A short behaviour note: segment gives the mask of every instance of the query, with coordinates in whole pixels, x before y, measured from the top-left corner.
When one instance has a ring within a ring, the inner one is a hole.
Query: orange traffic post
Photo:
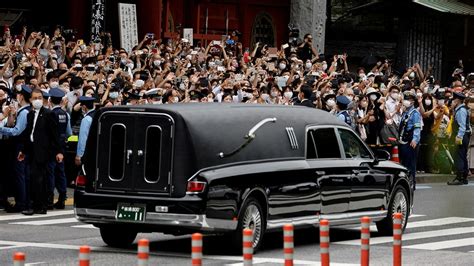
[[[253,231],[250,229],[247,228],[243,229],[243,265],[245,266],[249,266],[253,265]]]
[[[400,163],[399,157],[399,153],[398,146],[396,145],[392,148],[391,161],[395,162]]]
[[[401,213],[395,213],[393,216],[393,265],[396,266],[401,266],[402,262],[402,227],[401,229],[402,223],[402,219],[403,217]]]
[[[361,266],[367,266],[369,265],[369,261],[370,235],[370,227],[371,219],[366,216],[361,218]]]
[[[291,224],[285,224],[283,228],[284,236],[284,265],[287,266],[293,266],[294,242],[294,226]]]
[[[90,264],[90,247],[85,245],[86,246],[81,246],[79,249],[79,266],[89,266]]]
[[[321,264],[323,266],[329,266],[330,262],[329,249],[329,241],[330,243],[329,236],[329,221],[324,219],[320,221],[320,227],[319,225],[320,233],[320,244]]]
[[[140,239],[138,242],[138,248],[137,252],[138,266],[146,266],[148,265],[149,255],[149,240],[147,239]]]
[[[195,266],[201,266],[202,264],[202,247],[203,243],[202,238],[203,238],[202,234],[198,233],[194,233],[192,236],[192,265]]]
[[[12,265],[17,266],[24,266],[25,264],[25,253],[21,252],[15,252],[13,256],[13,260],[14,264]]]

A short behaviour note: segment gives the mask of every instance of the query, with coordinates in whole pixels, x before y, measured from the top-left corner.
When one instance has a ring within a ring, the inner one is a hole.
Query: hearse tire
[[[263,242],[263,237],[265,232],[266,226],[266,219],[262,210],[261,204],[254,197],[249,197],[244,203],[239,214],[238,221],[237,230],[231,235],[232,241],[232,253],[238,254],[242,254],[243,250],[242,244],[243,240],[243,228],[251,228],[254,232],[254,242],[253,247],[254,253],[259,250]]]
[[[102,239],[108,246],[118,248],[125,248],[131,246],[137,236],[137,232],[123,227],[115,226],[107,225],[109,226],[100,226],[100,232]]]
[[[390,201],[388,209],[387,216],[382,221],[376,222],[376,226],[379,234],[386,236],[393,236],[393,214],[399,212],[403,214],[402,223],[402,232],[403,232],[407,224],[410,206],[408,198],[406,189],[402,186],[398,186],[394,189],[394,193]]]

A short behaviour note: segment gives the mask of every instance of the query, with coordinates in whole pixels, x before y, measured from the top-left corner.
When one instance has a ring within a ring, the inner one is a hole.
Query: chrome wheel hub
[[[242,224],[243,228],[247,228],[252,230],[253,232],[253,247],[255,248],[259,242],[261,237],[262,231],[262,224],[261,215],[259,209],[254,205],[249,205],[246,210],[243,218],[243,222]]]

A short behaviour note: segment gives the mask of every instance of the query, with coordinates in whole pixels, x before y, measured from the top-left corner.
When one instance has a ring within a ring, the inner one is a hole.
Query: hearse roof
[[[194,166],[196,170],[219,165],[249,161],[271,160],[285,158],[301,158],[305,156],[305,130],[308,125],[346,126],[346,124],[336,119],[335,116],[323,111],[306,107],[269,105],[200,103],[192,104],[186,104],[127,106],[105,108],[98,113],[116,110],[125,111],[153,113],[165,113],[173,117],[176,123],[175,156],[175,168],[180,153],[191,153],[195,159]],[[238,148],[246,141],[245,137],[251,128],[264,119],[273,117],[277,119],[275,123],[270,122],[263,125],[255,132],[256,138],[234,155],[225,158],[221,158],[217,155],[222,152],[226,155]],[[297,148],[295,142],[291,143],[287,128],[292,128],[295,133]],[[186,146],[179,143],[190,143],[191,147]],[[185,141],[179,138],[187,138]]]

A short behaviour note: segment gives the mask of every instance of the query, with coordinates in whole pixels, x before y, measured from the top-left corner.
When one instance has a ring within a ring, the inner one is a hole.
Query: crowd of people
[[[122,105],[196,103],[236,103],[298,105],[327,111],[351,126],[368,145],[401,145],[401,161],[418,158],[418,171],[438,172],[445,161],[451,138],[457,144],[469,145],[461,138],[470,137],[469,111],[466,107],[467,121],[462,125],[456,124],[456,110],[464,103],[469,104],[469,97],[474,89],[474,74],[465,73],[461,61],[446,84],[441,84],[440,77],[434,77],[431,68],[423,69],[418,63],[401,71],[393,66],[390,59],[383,58],[374,65],[349,69],[350,56],[345,53],[328,57],[316,52],[311,34],[306,34],[300,44],[284,44],[278,49],[263,43],[257,43],[251,48],[245,48],[238,38],[238,32],[234,32],[224,40],[218,40],[191,46],[189,40],[178,37],[167,40],[155,39],[153,34],[148,34],[130,51],[112,47],[111,35],[106,33],[87,44],[81,39],[66,39],[59,26],[50,36],[44,32],[30,31],[25,27],[15,38],[6,27],[0,52],[0,105],[2,109],[0,128],[1,150],[13,151],[2,153],[1,162],[11,168],[11,183],[5,180],[9,176],[3,175],[0,184],[0,204],[12,212],[30,210],[28,169],[36,154],[23,154],[25,143],[34,143],[33,137],[23,137],[36,129],[37,110],[49,109],[55,120],[59,148],[54,145],[54,153],[48,154],[47,172],[41,173],[48,182],[41,204],[33,206],[34,213],[45,213],[44,208],[64,208],[65,192],[63,153],[65,141],[69,135],[79,135],[76,164],[80,166],[90,123],[97,108]],[[9,195],[8,185],[15,187],[16,206],[10,206],[6,199]],[[55,186],[59,192],[59,200],[53,205],[52,199]],[[462,184],[467,173],[463,171],[455,181]],[[415,176],[416,165],[406,165]],[[412,150],[402,152],[405,144]],[[459,135],[459,125],[464,132]],[[466,117],[462,110],[462,120]]]

